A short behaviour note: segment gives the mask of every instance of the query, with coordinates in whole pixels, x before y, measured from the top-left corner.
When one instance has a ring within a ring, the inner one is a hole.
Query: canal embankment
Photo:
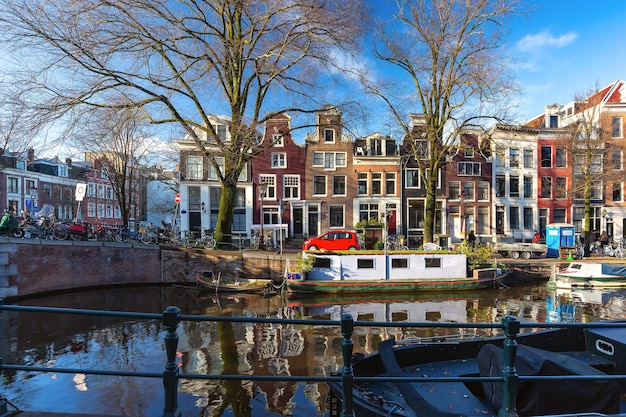
[[[150,285],[159,284],[169,285],[195,283],[194,274],[203,271],[212,271],[215,275],[274,278],[283,276],[289,261],[295,258],[297,250],[282,254],[271,252],[252,250],[233,251],[194,249],[180,247],[93,241],[68,241],[29,239],[0,238],[0,298],[11,299],[52,292],[74,290],[93,287]],[[496,261],[506,265],[510,272],[506,284],[513,285],[548,280],[554,270],[564,267],[570,262],[566,259],[536,258],[527,260],[496,257]],[[588,259],[594,261],[625,263],[621,259],[597,256]]]

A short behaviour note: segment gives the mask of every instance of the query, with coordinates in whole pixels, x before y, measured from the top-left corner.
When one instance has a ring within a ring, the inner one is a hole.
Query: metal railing
[[[341,320],[291,319],[189,315],[183,315],[177,306],[169,306],[162,314],[28,306],[5,304],[0,298],[0,311],[31,312],[125,318],[149,320],[160,320],[166,331],[164,338],[166,361],[163,373],[101,370],[7,364],[0,359],[0,371],[7,370],[49,373],[76,373],[112,376],[155,378],[162,378],[164,388],[164,404],[163,417],[177,417],[182,414],[178,404],[178,383],[180,379],[213,380],[308,382],[342,382],[342,397],[341,416],[354,417],[353,400],[353,390],[356,382],[499,382],[503,384],[503,401],[499,416],[516,417],[516,391],[520,381],[546,379],[573,379],[577,378],[592,379],[626,379],[626,375],[578,376],[518,376],[514,364],[517,347],[516,338],[522,328],[613,327],[626,327],[625,322],[577,323],[521,323],[513,316],[504,317],[501,323],[378,322],[354,321],[350,314],[343,314]],[[293,376],[190,374],[181,372],[176,362],[176,355],[179,338],[177,331],[178,325],[183,321],[193,321],[284,324],[312,326],[319,325],[324,326],[335,325],[340,327],[342,335],[341,345],[343,364],[340,374],[325,376],[313,376],[309,375]],[[355,377],[352,366],[353,344],[352,337],[355,326],[364,327],[411,327],[434,328],[475,329],[500,329],[504,331],[504,356],[505,364],[501,377],[383,377],[379,376],[367,377]],[[0,417],[8,416],[7,401],[0,393]]]

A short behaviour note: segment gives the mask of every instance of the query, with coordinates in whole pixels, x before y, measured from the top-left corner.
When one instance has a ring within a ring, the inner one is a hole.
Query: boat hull
[[[575,289],[579,288],[586,289],[597,289],[626,288],[626,268],[622,265],[593,263],[577,262],[572,262],[568,267],[555,273],[553,278],[547,284],[547,288],[566,289]]]
[[[210,274],[196,274],[195,278],[198,284],[210,291],[218,293],[245,293],[266,294],[268,287],[272,286],[272,281],[268,279],[240,278],[234,277],[214,277],[212,273]]]
[[[378,351],[366,356],[356,356],[352,366],[354,377],[381,377],[380,381],[355,384],[353,391],[353,409],[358,416],[419,417],[425,415],[457,416],[462,415],[498,416],[498,408],[489,403],[482,388],[461,382],[436,382],[435,378],[464,377],[469,376],[476,377],[482,374],[477,357],[485,346],[503,347],[504,338],[492,338],[431,343],[411,344],[407,341],[396,342],[389,340],[378,344]],[[597,346],[610,345],[620,350],[623,344],[622,337],[616,329],[599,330],[590,334],[581,328],[572,327],[521,334],[516,339],[518,344],[557,353],[567,352],[568,356],[582,362],[588,360],[595,361],[586,364],[607,372],[622,373],[624,365],[603,361],[593,349]],[[543,404],[563,406],[566,412],[571,412],[577,399],[566,390],[560,394],[563,398],[548,396],[550,400],[541,399],[543,386],[532,395],[538,398],[523,399],[518,397],[518,415],[529,415],[521,411],[532,401]],[[416,377],[433,378],[433,382],[383,381],[388,377]],[[341,382],[331,382],[330,386],[333,396],[338,399],[343,395]],[[614,385],[611,399],[613,410],[619,403],[619,394]],[[548,386],[559,386],[549,381]],[[524,395],[524,391],[518,391],[518,395]],[[553,414],[547,412],[533,415]],[[617,335],[617,340],[611,337]]]
[[[405,280],[398,279],[390,280],[354,280],[344,281],[294,280],[290,279],[286,280],[286,287],[289,293],[302,294],[324,294],[339,295],[353,293],[367,293],[372,294],[384,292],[393,292],[404,293],[449,290],[471,290],[497,287],[500,281],[504,278],[504,274],[495,275],[487,278],[466,278],[439,280],[430,279],[428,280],[413,280],[409,279]]]

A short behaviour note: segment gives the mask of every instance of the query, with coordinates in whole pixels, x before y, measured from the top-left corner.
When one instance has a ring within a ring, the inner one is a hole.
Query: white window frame
[[[203,174],[203,157],[199,155],[187,155],[186,175],[187,179],[202,179],[203,177],[202,172]],[[192,161],[196,161],[193,164]]]
[[[266,190],[264,198],[263,196],[263,201],[276,201],[276,175],[261,174],[259,177],[259,183],[266,183]]]
[[[274,152],[276,153],[271,153],[271,167],[274,168],[278,168],[282,169],[287,168],[287,158],[286,153],[282,152]]]
[[[301,195],[300,190],[300,175],[285,175],[283,178],[283,199],[288,200],[299,200]],[[292,191],[288,197],[287,192],[289,190],[293,190],[296,189],[296,194],[295,197]]]

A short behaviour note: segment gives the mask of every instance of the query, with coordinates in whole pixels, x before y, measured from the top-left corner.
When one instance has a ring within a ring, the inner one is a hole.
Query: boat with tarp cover
[[[556,271],[547,284],[548,288],[570,289],[575,288],[626,288],[626,265],[618,264],[591,262],[571,262],[566,268]]]

